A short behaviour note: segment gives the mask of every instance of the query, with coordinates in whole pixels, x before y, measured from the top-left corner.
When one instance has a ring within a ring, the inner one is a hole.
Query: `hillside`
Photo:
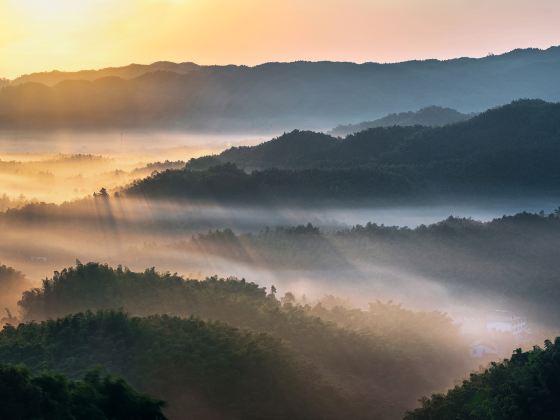
[[[544,349],[537,347],[528,352],[516,351],[511,358],[501,363],[493,364],[482,373],[472,374],[469,380],[449,391],[444,395],[439,394],[422,400],[422,408],[410,412],[405,418],[409,420],[434,420],[461,419],[498,420],[521,419],[556,419],[560,417],[560,404],[558,398],[560,394],[560,384],[558,380],[560,373],[560,338],[556,338],[555,342],[547,341]]]
[[[195,418],[219,419],[230,418],[258,419],[305,418],[336,418],[341,410],[349,410],[347,405],[332,389],[321,384],[311,369],[295,362],[289,352],[277,341],[263,334],[250,334],[222,324],[206,323],[196,319],[182,319],[166,316],[155,316],[144,318],[134,318],[118,312],[98,312],[72,315],[64,318],[38,323],[21,324],[17,327],[5,327],[0,334],[0,358],[4,363],[23,364],[34,370],[53,369],[74,377],[83,375],[89,369],[99,366],[124,378],[139,389],[163,399],[168,403],[165,414],[181,420],[186,412]]]
[[[413,126],[418,125],[430,127],[442,126],[464,121],[475,115],[461,113],[453,109],[436,106],[431,106],[415,111],[394,113],[373,121],[366,121],[356,124],[340,125],[334,128],[330,133],[335,136],[342,137],[372,128],[398,126]]]
[[[110,420],[125,420],[133,418],[140,420],[166,420],[161,410],[164,403],[138,393],[122,380],[93,371],[87,373],[84,378],[76,381],[59,374],[45,373],[38,375],[34,375],[25,368],[0,365],[0,419],[33,419],[56,420],[87,419]]]
[[[448,295],[476,305],[485,302],[491,306],[496,304],[525,313],[533,319],[547,325],[555,325],[560,313],[557,302],[560,297],[558,275],[560,264],[556,255],[560,242],[560,210],[550,214],[534,214],[524,213],[502,217],[486,222],[454,217],[427,226],[423,225],[413,229],[369,223],[335,231],[321,231],[313,226],[288,227],[264,230],[258,233],[238,233],[225,229],[197,235],[190,241],[175,245],[187,253],[228,259],[234,263],[243,263],[249,266],[280,270],[287,266],[309,273],[318,272],[325,276],[338,270],[352,271],[352,267],[359,267],[366,272],[373,267],[385,267],[401,272],[419,275],[445,287]],[[346,280],[352,284],[358,280]]]
[[[256,146],[233,147],[216,156],[218,161],[233,163],[243,168],[254,169],[276,168],[287,169],[297,169],[319,167],[351,167],[355,165],[414,165],[460,159],[465,161],[476,158],[478,164],[482,164],[481,159],[489,158],[498,153],[514,153],[515,158],[522,159],[528,151],[541,154],[543,148],[560,148],[560,103],[548,103],[536,100],[520,100],[507,105],[491,109],[467,121],[443,127],[387,127],[373,128],[351,135],[339,140],[325,134],[297,130]]]
[[[257,146],[234,147],[218,155],[191,160],[184,170],[163,172],[135,183],[126,190],[131,195],[142,194],[156,198],[179,198],[197,200],[275,202],[329,199],[334,201],[359,199],[364,202],[407,197],[428,197],[442,193],[469,194],[475,191],[486,194],[505,194],[509,191],[535,193],[558,190],[560,175],[560,105],[536,100],[523,100],[489,110],[467,121],[443,127],[403,127],[373,128],[339,139],[324,134],[305,131],[294,131]],[[248,174],[230,165],[253,172]]]
[[[200,326],[203,331],[217,329],[213,321],[227,322],[230,326],[252,331],[244,340],[256,340],[276,355],[280,351],[272,339],[280,340],[291,352],[278,354],[276,364],[289,375],[291,359],[302,372],[297,379],[285,379],[287,387],[306,386],[310,400],[334,399],[338,409],[326,402],[320,418],[331,418],[330,412],[361,417],[353,410],[382,419],[398,416],[413,405],[418,396],[449,385],[449,381],[469,370],[466,344],[459,335],[458,327],[445,315],[437,312],[426,313],[409,311],[396,305],[373,302],[367,312],[352,307],[347,310],[321,303],[311,305],[298,303],[290,292],[280,299],[255,284],[243,280],[210,278],[203,281],[187,280],[175,275],[158,273],[153,269],[140,273],[91,263],[65,269],[45,281],[42,288],[26,292],[22,299],[21,306],[25,320],[55,318],[87,310],[122,308],[134,315],[145,316],[162,313],[186,317],[195,316],[211,322],[208,327]],[[242,391],[251,395],[260,387],[272,388],[277,374],[274,366],[261,366],[271,378],[257,377],[248,383],[256,386]],[[245,360],[234,360],[232,369],[238,369],[238,381],[245,383],[252,374],[244,364]],[[170,323],[175,330],[181,325],[178,320],[153,319],[149,321],[133,321],[153,324]],[[105,349],[94,357],[104,357],[109,366],[121,366],[112,356],[103,356]],[[211,370],[206,381],[216,388],[219,377]],[[131,352],[149,352],[151,347],[144,350],[129,341]],[[151,392],[173,406],[174,400],[167,395]],[[115,371],[140,387],[125,371]],[[269,407],[279,402],[271,394],[267,403]],[[239,410],[249,410],[250,405],[240,402]],[[161,381],[175,382],[166,378],[167,371],[161,374]],[[171,353],[165,360],[173,360],[178,353]],[[154,342],[166,342],[163,338],[154,336]],[[323,383],[327,386],[325,392],[316,387]],[[17,352],[10,350],[13,360],[17,361]],[[232,330],[229,334],[236,338],[240,332]],[[0,335],[0,359],[4,355]],[[314,385],[306,382],[306,377],[313,378]],[[166,366],[158,357],[153,362]],[[329,387],[337,390],[338,394],[328,391]],[[222,336],[229,331],[222,326]],[[204,356],[199,363],[209,363]],[[162,389],[166,389],[166,382],[161,382]],[[177,352],[183,351],[176,342]],[[196,345],[192,350],[199,355]],[[265,354],[263,363],[269,363]],[[223,384],[232,384],[229,378]],[[238,396],[232,395],[230,403]],[[446,368],[435,371],[437,366]],[[249,345],[243,342],[242,349]]]
[[[312,168],[329,169],[352,168],[359,166],[371,166],[383,163],[382,157],[395,150],[399,149],[403,143],[409,142],[421,132],[428,130],[426,127],[393,127],[372,129],[349,136],[344,139],[337,139],[326,134],[295,130],[272,140],[256,146],[249,146],[233,147],[216,156],[217,161],[221,163],[232,163],[246,170],[275,168],[280,169],[308,169]]]
[[[389,200],[400,200],[404,196],[418,196],[420,187],[409,179],[406,174],[380,169],[364,169],[360,168],[335,170],[325,169],[288,170],[270,169],[248,173],[228,163],[202,170],[181,169],[164,171],[134,182],[122,192],[117,192],[118,196],[133,197],[144,197],[156,200],[189,200],[194,202],[227,204],[232,203],[244,205],[303,206],[313,206],[321,203],[326,205],[343,203],[348,206],[370,202],[383,202]],[[6,217],[26,217],[24,212],[35,210],[30,206],[19,212],[7,212]]]
[[[419,109],[436,104],[463,112],[476,112],[521,98],[539,98],[550,101],[560,101],[560,46],[544,50],[516,50],[506,54],[478,59],[464,58],[445,61],[432,60],[403,62],[394,64],[327,62],[268,63],[254,67],[234,66],[196,66],[189,64],[157,63],[153,65],[80,73],[30,75],[0,91],[0,124],[6,128],[113,128],[122,129],[159,128],[201,131],[277,131],[289,127],[312,128],[332,127],[333,121],[367,120],[407,109]]]

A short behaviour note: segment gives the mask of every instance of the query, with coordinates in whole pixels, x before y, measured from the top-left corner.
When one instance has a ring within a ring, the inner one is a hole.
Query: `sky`
[[[525,47],[544,48],[560,44],[560,0],[0,0],[0,77],[12,78],[30,72],[53,70],[75,70],[124,65],[131,63],[149,63],[160,60],[196,62],[200,64],[257,64],[270,61],[318,60],[395,62],[413,59],[438,58],[443,59],[464,56],[478,57]]]

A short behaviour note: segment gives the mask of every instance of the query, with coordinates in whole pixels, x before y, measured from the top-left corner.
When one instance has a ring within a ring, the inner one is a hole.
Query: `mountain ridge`
[[[374,128],[340,139],[321,133],[297,130],[256,146],[233,147],[219,154],[191,160],[183,170],[161,172],[135,183],[124,190],[125,194],[171,199],[214,200],[221,202],[265,202],[279,203],[292,201],[298,203],[329,201],[350,203],[410,198],[425,199],[440,195],[479,195],[539,193],[557,194],[560,176],[560,103],[549,103],[539,100],[522,100],[487,111],[469,120],[447,126],[431,128],[421,126]]]
[[[51,86],[28,83],[13,83],[0,89],[0,126],[4,128],[48,129],[65,128],[159,129],[201,132],[277,132],[287,127],[320,130],[333,126],[333,121],[363,121],[408,109],[418,109],[436,104],[466,113],[477,112],[522,98],[538,98],[552,102],[560,101],[560,46],[546,50],[522,50],[503,55],[474,59],[412,61],[394,64],[329,62],[268,63],[254,67],[240,66],[199,66],[185,63],[184,74],[168,70],[181,64],[160,63],[147,72],[144,67],[133,67],[132,78],[97,79],[70,85],[65,82]],[[116,69],[110,76],[130,70]],[[91,79],[103,73],[86,73]],[[67,77],[57,73],[58,79]]]
[[[106,71],[114,71],[138,68],[139,69],[143,68],[150,72],[152,68],[180,68],[184,66],[196,68],[225,68],[229,67],[244,68],[258,68],[270,65],[285,64],[310,63],[325,64],[351,64],[359,66],[376,65],[391,65],[432,62],[445,63],[468,60],[481,60],[515,56],[523,54],[535,54],[553,51],[560,52],[560,45],[554,45],[547,48],[538,48],[534,47],[522,48],[518,48],[498,54],[489,54],[483,57],[462,56],[445,59],[432,58],[424,59],[414,59],[391,62],[371,61],[357,62],[342,60],[321,60],[313,61],[305,60],[283,61],[269,61],[253,65],[235,64],[199,64],[195,62],[187,61],[180,61],[160,60],[150,63],[145,64],[139,63],[131,63],[126,65],[84,69],[73,71],[69,71],[56,69],[27,73],[23,74],[12,79],[0,77],[0,80],[4,80],[12,83],[20,83],[35,79],[37,77],[53,75],[66,75],[72,79],[79,75],[87,77],[89,74],[98,73]],[[84,80],[92,80],[88,78]]]
[[[408,126],[419,125],[432,127],[437,126],[442,126],[459,122],[472,118],[476,114],[465,114],[451,108],[434,105],[419,110],[388,114],[387,116],[371,121],[365,121],[353,124],[347,124],[339,125],[328,133],[342,137],[362,131],[370,128],[396,126]]]
[[[493,108],[467,120],[450,125],[438,127],[406,126],[373,127],[338,139],[330,134],[296,130],[254,146],[233,147],[213,157],[214,162],[207,157],[200,158],[210,165],[217,163],[232,163],[249,170],[274,168],[283,169],[303,169],[378,164],[389,164],[396,165],[421,161],[433,162],[443,159],[455,159],[463,157],[472,152],[472,147],[483,147],[504,152],[509,150],[512,141],[527,143],[529,147],[535,145],[531,139],[535,133],[540,133],[542,142],[546,139],[553,141],[560,127],[555,118],[560,118],[560,104],[536,100],[518,100],[504,106]],[[196,164],[198,160],[193,160],[190,164]],[[492,142],[487,141],[491,136]]]

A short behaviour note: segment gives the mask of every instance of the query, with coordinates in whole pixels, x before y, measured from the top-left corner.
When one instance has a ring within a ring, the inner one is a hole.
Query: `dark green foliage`
[[[547,341],[544,349],[537,347],[528,352],[516,351],[511,358],[500,363],[494,363],[482,373],[474,374],[461,385],[449,391],[444,395],[439,394],[422,400],[422,408],[409,412],[406,417],[407,420],[497,420],[560,419],[560,337],[554,343]]]
[[[421,126],[373,128],[350,135],[341,140],[322,134],[297,130],[256,146],[231,148],[216,157],[219,161],[233,163],[243,168],[260,169],[275,167],[284,169],[339,168],[360,166],[369,168],[379,166],[383,167],[404,166],[421,170],[426,174],[431,174],[430,169],[441,171],[449,164],[471,165],[475,163],[480,165],[492,159],[504,158],[500,153],[507,153],[507,157],[524,162],[531,157],[526,154],[560,149],[560,104],[534,100],[521,100],[501,107],[489,110],[467,121],[443,127],[427,128]]]
[[[122,380],[94,371],[87,372],[83,379],[75,381],[69,380],[64,375],[52,374],[42,374],[34,376],[26,368],[0,365],[0,418],[7,420],[29,420],[33,419],[52,420],[126,420],[130,419],[147,420],[164,420],[165,416],[161,412],[162,402],[138,393]]]
[[[349,205],[356,201],[369,202],[386,199],[432,197],[442,193],[461,195],[476,193],[476,197],[492,194],[510,195],[524,193],[558,192],[560,181],[560,105],[536,100],[522,100],[483,113],[467,121],[443,127],[429,128],[422,126],[374,128],[350,135],[341,140],[324,134],[301,131],[295,131],[257,146],[232,148],[217,156],[192,161],[189,165],[199,170],[171,171],[137,182],[127,190],[130,195],[143,194],[148,197],[245,202],[249,200],[265,204],[271,198],[281,202],[292,199],[302,203],[328,199]],[[236,167],[250,171],[258,170],[247,175]],[[224,166],[213,166],[217,161]]]
[[[210,278],[205,281],[184,280],[176,275],[159,274],[152,269],[139,274],[120,268],[115,269],[99,264],[80,264],[56,274],[52,279],[45,280],[42,288],[26,293],[20,303],[26,319],[54,318],[89,309],[123,308],[133,314],[142,316],[159,313],[200,317],[207,320],[223,321],[233,326],[269,335],[283,341],[299,364],[312,364],[318,376],[317,383],[324,382],[340,390],[339,407],[347,414],[368,413],[377,418],[390,418],[400,414],[422,394],[448,385],[451,378],[462,374],[471,368],[466,362],[467,348],[460,338],[458,331],[449,318],[440,314],[426,314],[409,312],[399,307],[373,305],[374,310],[366,313],[319,306],[295,305],[292,298],[279,300],[255,284],[242,280]],[[283,234],[297,238],[321,235],[310,225],[288,230]],[[108,359],[101,365],[116,369],[126,362],[122,359]],[[277,364],[288,370],[290,357],[279,354]],[[216,234],[226,242],[233,234],[230,230]],[[172,404],[173,400],[165,395],[155,394]],[[364,318],[362,323],[349,322],[358,318],[357,314]],[[237,371],[244,378],[250,374],[243,369]],[[407,333],[400,334],[399,327],[404,327]],[[268,384],[270,379],[262,379],[261,384]],[[231,383],[235,378],[228,378],[226,382]],[[337,399],[331,392],[329,399]],[[132,378],[117,370],[128,379]]]
[[[251,334],[219,323],[206,323],[195,318],[183,319],[166,316],[153,316],[145,318],[132,318],[120,312],[87,312],[41,323],[21,324],[17,327],[6,327],[0,335],[0,360],[4,363],[22,363],[34,370],[57,370],[74,377],[79,376],[92,367],[99,366],[124,378],[137,388],[168,401],[168,414],[175,418],[184,418],[185,413],[194,418],[241,418],[245,419],[322,418],[336,418],[343,413],[353,413],[332,388],[322,385],[312,370],[294,361],[293,356],[276,340],[264,334]]]
[[[179,276],[168,273],[160,274],[153,268],[137,273],[121,267],[114,269],[106,265],[92,263],[86,264],[79,263],[75,266],[55,273],[52,279],[45,279],[41,288],[27,291],[23,294],[20,304],[25,320],[41,320],[60,317],[70,314],[87,310],[114,309],[124,308],[135,315],[147,315],[161,313],[171,313],[184,316],[215,313],[214,319],[225,318],[230,306],[238,307],[253,302],[267,301],[265,289],[244,280],[209,278],[204,281],[186,280]]]
[[[211,167],[218,166],[221,164],[220,160],[214,156],[204,156],[199,158],[192,158],[187,162],[186,167],[191,170],[205,170]]]
[[[157,199],[186,199],[194,201],[215,202],[233,202],[239,204],[271,204],[278,205],[297,204],[301,205],[344,201],[348,204],[376,198],[384,199],[410,193],[412,189],[410,180],[405,176],[390,171],[363,169],[324,170],[320,169],[294,170],[269,169],[247,173],[232,164],[227,163],[204,170],[185,169],[178,171],[166,171],[135,182],[125,190],[127,196],[141,196]]]
[[[328,135],[307,131],[294,130],[279,137],[256,146],[248,147],[235,147],[227,150],[220,154],[218,158],[219,162],[231,162],[249,170],[256,168],[300,168],[305,165],[308,159],[313,159],[315,156],[331,152],[341,142]]]

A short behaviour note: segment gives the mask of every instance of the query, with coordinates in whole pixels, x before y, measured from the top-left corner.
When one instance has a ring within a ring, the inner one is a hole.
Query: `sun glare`
[[[71,19],[79,19],[87,16],[88,10],[92,2],[88,1],[64,0],[11,0],[10,5],[12,9],[24,15],[29,18],[36,20],[58,20],[65,21]]]

